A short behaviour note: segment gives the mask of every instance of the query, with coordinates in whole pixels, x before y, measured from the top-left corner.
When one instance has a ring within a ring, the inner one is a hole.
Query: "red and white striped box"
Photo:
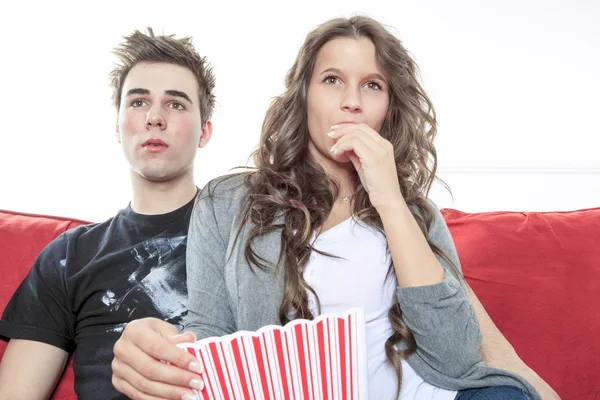
[[[367,362],[364,313],[361,308],[353,308],[342,314],[324,314],[313,320],[294,320],[282,327],[273,325],[264,327],[255,332],[241,331],[227,336],[208,338],[192,343],[184,343],[179,345],[200,360],[204,367],[204,372],[200,375],[206,385],[202,391],[195,391],[198,400],[237,400],[241,399],[256,400],[351,400],[368,398],[367,375]]]

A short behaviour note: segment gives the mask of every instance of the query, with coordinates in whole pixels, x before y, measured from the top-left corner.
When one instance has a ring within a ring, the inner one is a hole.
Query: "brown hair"
[[[189,69],[197,79],[199,96],[199,106],[202,124],[211,118],[215,103],[214,87],[215,83],[215,78],[206,58],[200,56],[194,48],[190,37],[175,39],[174,35],[161,35],[155,36],[151,28],[147,28],[147,35],[137,30],[129,36],[125,36],[123,41],[112,51],[119,59],[109,76],[113,90],[112,101],[117,110],[120,109],[122,86],[130,70],[139,62],[161,62],[178,65]]]
[[[268,110],[263,124],[259,147],[252,155],[257,170],[248,177],[251,188],[248,202],[243,211],[245,221],[252,224],[245,250],[245,256],[250,265],[267,268],[262,258],[252,250],[252,241],[271,231],[281,230],[281,250],[279,262],[285,269],[285,291],[279,314],[281,324],[288,322],[290,313],[295,318],[313,318],[308,306],[307,290],[317,295],[303,278],[303,272],[312,251],[318,251],[311,246],[312,232],[326,221],[337,196],[338,185],[314,160],[308,151],[307,100],[308,87],[319,50],[326,43],[336,38],[367,38],[372,41],[376,49],[377,60],[386,73],[389,84],[389,109],[379,134],[393,144],[398,177],[402,193],[425,237],[435,214],[426,198],[435,177],[437,158],[433,140],[436,134],[436,116],[433,106],[418,81],[418,68],[398,39],[375,20],[364,16],[355,16],[347,19],[340,18],[327,21],[309,33],[286,77],[284,94],[274,99]],[[399,395],[402,381],[401,359],[417,349],[414,336],[403,320],[400,306],[395,301],[388,314],[394,332],[385,344],[386,355],[396,370]],[[356,176],[353,209],[359,219],[383,231],[382,222],[377,212],[371,204],[367,193]],[[433,251],[449,261],[436,245],[429,242]],[[284,216],[283,226],[274,225],[279,214]],[[404,351],[398,347],[402,342],[407,346]],[[393,265],[388,273],[393,274]]]

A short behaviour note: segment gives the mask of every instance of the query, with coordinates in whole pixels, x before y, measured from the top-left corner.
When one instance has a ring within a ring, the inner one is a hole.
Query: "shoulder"
[[[119,218],[120,212],[115,216],[110,218],[103,222],[83,225],[67,230],[54,240],[59,240],[63,243],[72,246],[80,244],[88,244],[98,246],[102,240],[102,239],[107,233],[112,231]]]
[[[243,172],[241,173],[231,174],[218,177],[212,180],[203,188],[198,196],[199,201],[200,200],[211,198],[215,201],[222,202],[228,199],[232,200],[236,198],[242,197],[248,194],[250,189],[250,185],[249,180],[252,176],[252,172]]]
[[[236,219],[241,214],[243,205],[248,198],[250,190],[250,185],[249,180],[253,173],[237,173],[216,178],[210,181],[201,191],[197,197],[194,206],[190,228],[192,234],[198,233],[198,231],[206,229],[211,230],[217,229],[221,232],[223,237],[227,236],[230,228],[233,226]]]
[[[195,208],[199,211],[206,208],[209,208],[218,214],[223,213],[231,214],[234,211],[239,210],[244,200],[247,199],[250,191],[250,185],[249,180],[253,173],[237,173],[216,178],[212,180],[202,189],[197,198]]]
[[[84,263],[95,255],[97,251],[101,246],[105,246],[114,227],[117,217],[112,217],[103,222],[81,225],[67,230],[49,242],[36,259],[38,266],[43,267],[48,262],[59,260],[63,267],[67,264],[71,265]]]

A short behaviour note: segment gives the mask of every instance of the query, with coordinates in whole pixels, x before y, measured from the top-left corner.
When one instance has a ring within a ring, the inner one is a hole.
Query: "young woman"
[[[416,79],[417,68],[399,41],[378,23],[364,16],[329,21],[310,33],[286,79],[286,91],[273,102],[265,118],[259,148],[254,152],[255,172],[216,179],[207,186],[197,203],[190,229],[187,254],[189,310],[187,327],[201,337],[218,336],[241,330],[255,330],[267,324],[285,323],[294,318],[312,318],[323,312],[341,312],[352,307],[365,308],[370,399],[452,399],[465,395],[461,389],[487,387],[478,391],[504,399],[525,399],[537,395],[526,381],[513,374],[488,367],[481,363],[479,326],[467,294],[452,240],[440,212],[425,198],[435,176],[436,156],[433,140],[437,127],[432,105]]]
[[[284,324],[294,318],[313,318],[321,313],[340,312],[353,307],[363,307],[367,322],[369,386],[371,399],[540,399],[540,395],[523,376],[554,398],[556,394],[513,353],[504,364],[495,349],[486,360],[485,341],[493,340],[509,352],[513,350],[495,327],[464,281],[452,239],[440,212],[426,197],[435,176],[437,161],[433,142],[436,132],[435,110],[417,80],[417,67],[397,38],[371,18],[357,17],[327,21],[309,34],[286,78],[286,91],[274,100],[265,117],[259,148],[254,152],[255,171],[218,178],[207,185],[197,199],[189,232],[187,253],[188,293],[188,328],[200,338],[230,334],[239,330],[256,330],[268,324]],[[187,371],[153,362],[153,358],[168,360],[181,368],[196,370],[199,366],[165,343],[170,331],[155,320],[129,324],[115,350],[113,382],[118,389],[135,398],[186,398],[181,386],[201,387],[203,383]]]

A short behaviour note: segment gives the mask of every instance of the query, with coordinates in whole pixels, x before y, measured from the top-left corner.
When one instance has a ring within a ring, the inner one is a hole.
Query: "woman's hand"
[[[120,392],[133,399],[169,399],[176,400],[196,398],[191,388],[202,390],[204,385],[199,375],[202,371],[202,367],[198,360],[190,354],[176,346],[177,343],[194,342],[195,338],[193,333],[179,333],[176,327],[164,321],[154,318],[145,318],[127,323],[120,339],[116,343],[114,347],[114,358],[112,364],[113,375],[112,382],[115,388]],[[160,362],[159,360],[168,361],[171,365]]]
[[[337,142],[331,149],[332,155],[339,156],[345,152],[355,168],[362,184],[368,194],[372,205],[381,213],[382,209],[391,206],[397,206],[399,201],[403,200],[398,180],[393,147],[391,143],[382,137],[374,130],[365,124],[345,124],[332,126],[333,131],[327,134]]]

